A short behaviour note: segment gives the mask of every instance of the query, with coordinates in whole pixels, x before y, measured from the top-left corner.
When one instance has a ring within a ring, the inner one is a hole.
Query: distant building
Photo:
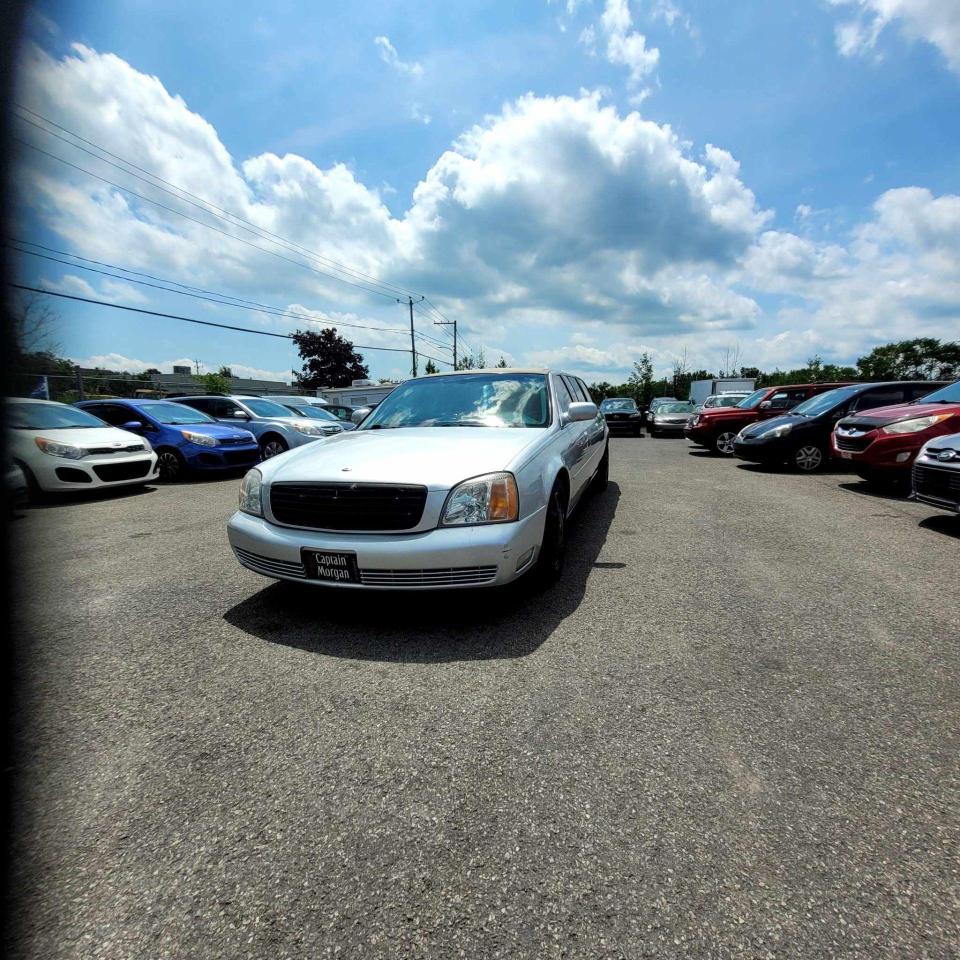
[[[377,384],[370,380],[353,380],[350,387],[322,388],[317,391],[317,396],[321,397],[331,403],[340,404],[353,407],[358,407],[379,402],[395,389],[398,383],[392,382]]]
[[[172,394],[191,395],[200,395],[206,392],[202,383],[196,380],[190,366],[173,366],[173,373],[150,374],[134,392],[138,396],[167,396]],[[277,381],[235,377],[229,377],[230,392],[238,394],[275,394],[284,395],[303,392],[287,383]],[[109,379],[109,373],[91,368],[81,368],[81,375],[94,380],[98,378]],[[130,374],[117,373],[116,379],[119,381]]]

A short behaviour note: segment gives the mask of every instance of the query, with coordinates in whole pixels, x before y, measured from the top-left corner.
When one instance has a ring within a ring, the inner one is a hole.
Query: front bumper
[[[736,457],[747,461],[767,464],[776,463],[783,463],[789,459],[791,447],[789,436],[769,439],[737,438],[734,444],[734,453]]]
[[[831,434],[831,450],[833,457],[847,463],[856,470],[875,473],[887,472],[905,474],[910,471],[913,463],[922,446],[932,435],[925,432],[915,435],[894,435],[868,434],[859,441],[867,441],[861,450],[846,449],[839,445],[836,434]]]
[[[926,504],[948,511],[960,513],[960,469],[931,464],[929,460],[925,459],[915,464],[912,473],[913,498]]]
[[[157,458],[154,452],[142,452],[136,455],[120,456],[92,456],[77,460],[48,456],[40,460],[35,458],[29,465],[39,487],[46,492],[62,492],[126,486],[145,483],[157,479]]]
[[[611,435],[636,435],[642,433],[643,421],[641,417],[637,417],[633,419],[606,419],[606,424]]]
[[[341,589],[377,590],[404,589],[445,589],[505,585],[523,574],[533,566],[543,536],[545,513],[543,508],[517,522],[458,528],[438,528],[424,532],[404,534],[367,534],[329,533],[280,526],[237,511],[228,522],[228,539],[240,564],[267,577]],[[302,550],[341,551],[356,554],[360,583],[336,583],[309,579]]]
[[[672,422],[654,421],[650,425],[650,429],[659,432],[680,434],[685,433],[689,421]]]
[[[252,467],[259,463],[261,458],[259,444],[252,442],[250,444],[222,445],[215,447],[206,447],[194,443],[180,449],[190,469],[199,471],[208,470],[238,470]]]

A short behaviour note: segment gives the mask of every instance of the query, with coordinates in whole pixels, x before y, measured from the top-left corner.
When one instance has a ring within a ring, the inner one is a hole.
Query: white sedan
[[[61,403],[36,399],[13,398],[7,401],[10,458],[23,472],[32,492],[64,492],[141,484],[157,479],[157,458],[148,441],[130,432],[110,426],[84,410]]]

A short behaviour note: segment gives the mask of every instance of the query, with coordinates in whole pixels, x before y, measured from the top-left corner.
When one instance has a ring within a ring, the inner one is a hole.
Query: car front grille
[[[147,476],[151,465],[151,461],[147,459],[114,464],[102,464],[93,466],[94,471],[99,479],[105,482],[113,482],[134,479]]]
[[[250,437],[240,437],[238,438],[219,438],[218,441],[220,446],[228,446],[242,444],[247,444],[251,442]]]
[[[349,531],[399,531],[412,529],[420,522],[427,498],[426,486],[352,483],[290,483],[272,484],[270,495],[271,508],[275,521],[281,524],[311,529]]]
[[[306,570],[301,562],[286,561],[263,557],[234,546],[235,554],[242,565],[256,572],[269,576],[306,579]]]
[[[915,464],[913,470],[913,482],[915,493],[954,502],[960,501],[960,469],[945,469]]]
[[[866,449],[871,443],[873,439],[870,435],[854,436],[846,436],[836,433],[835,436],[836,445],[839,450],[851,452],[860,452]]]
[[[110,447],[88,448],[87,455],[95,455],[99,456],[125,454],[142,451],[145,449],[143,443],[140,442],[120,447]]]
[[[359,570],[361,583],[371,585],[408,587],[466,585],[488,583],[496,577],[497,571],[496,565],[482,566],[410,570],[388,569],[363,569]]]

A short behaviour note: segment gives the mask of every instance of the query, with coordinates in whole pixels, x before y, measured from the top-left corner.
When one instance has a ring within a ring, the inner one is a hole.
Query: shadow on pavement
[[[29,510],[59,508],[72,505],[115,500],[123,500],[154,493],[157,487],[153,482],[145,485],[126,487],[100,488],[88,491],[71,491],[53,494],[44,493],[36,500],[30,503]]]
[[[362,660],[435,663],[489,659],[509,659],[529,655],[548,639],[556,627],[580,605],[592,569],[612,566],[596,562],[608,535],[620,496],[619,486],[611,481],[603,494],[584,498],[570,522],[566,566],[562,581],[541,593],[522,580],[505,588],[425,592],[357,591],[275,582],[227,611],[223,618],[237,628],[260,639],[324,655]]]
[[[868,497],[885,500],[897,500],[904,501],[910,493],[910,486],[901,486],[872,484],[866,481],[854,481],[841,483],[839,486],[843,489]]]
[[[958,539],[960,539],[960,515],[937,514],[920,520],[918,526],[923,529],[929,530]]]

